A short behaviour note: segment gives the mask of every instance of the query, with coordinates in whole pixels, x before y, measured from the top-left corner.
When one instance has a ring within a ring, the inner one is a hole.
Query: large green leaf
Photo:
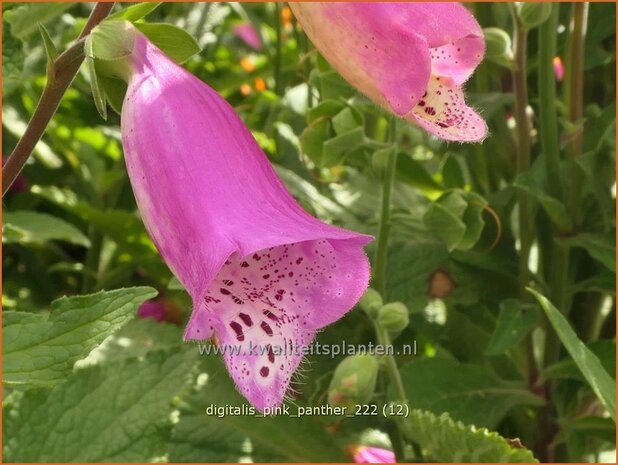
[[[516,405],[543,405],[543,400],[526,389],[524,383],[501,380],[484,367],[471,364],[464,364],[448,359],[425,359],[402,366],[400,371],[410,407],[431,411],[436,414],[447,412],[455,419],[472,425],[494,428],[509,410]]]
[[[609,414],[615,421],[616,417],[616,384],[614,380],[605,370],[597,356],[578,338],[566,319],[555,307],[549,300],[535,290],[528,288],[529,291],[536,297],[563,344],[577,365],[599,399],[608,410]]]
[[[137,307],[142,302],[156,295],[156,291],[148,287],[136,287],[54,300],[50,312],[31,313],[8,311],[3,313],[3,355],[2,360],[3,382],[13,384],[53,384],[63,380],[72,369],[75,362],[88,355],[90,351],[121,326],[135,316]]]
[[[336,462],[345,461],[343,450],[334,441],[332,436],[327,432],[323,417],[294,417],[298,410],[294,403],[289,404],[290,414],[267,417],[260,417],[258,413],[224,413],[219,417],[208,409],[215,407],[223,408],[228,406],[249,408],[248,404],[237,392],[224,366],[219,357],[209,356],[204,359],[206,382],[188,401],[190,408],[181,415],[179,423],[174,427],[169,450],[169,460],[175,462],[215,462],[238,461],[241,457],[250,458],[256,462],[276,461],[281,462]]]
[[[87,247],[90,246],[90,241],[79,229],[64,220],[45,213],[25,211],[7,212],[3,212],[2,237],[2,243],[41,244],[54,240],[60,240]]]
[[[171,401],[185,386],[190,378],[191,369],[195,359],[186,352],[169,352],[161,351],[149,354],[143,359],[130,359],[107,365],[91,367],[76,371],[63,383],[58,385],[50,391],[43,389],[32,389],[10,403],[3,417],[3,461],[8,462],[133,462],[150,461],[165,454],[165,440],[170,428]]]
[[[412,410],[409,415],[404,421],[404,433],[428,452],[432,459],[439,462],[454,463],[474,462],[481,463],[491,462],[496,463],[528,463],[537,461],[529,450],[521,446],[517,440],[508,440],[495,433],[483,428],[479,429],[473,426],[467,426],[460,422],[455,422],[446,413],[438,416],[426,411]]]

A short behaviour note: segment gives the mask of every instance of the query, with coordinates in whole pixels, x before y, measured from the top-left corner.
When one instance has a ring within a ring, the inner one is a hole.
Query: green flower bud
[[[486,59],[502,66],[509,67],[511,66],[513,60],[512,45],[510,36],[502,29],[492,27],[483,29],[486,46],[486,51],[485,55]]]
[[[376,321],[379,326],[387,330],[391,335],[391,337],[395,337],[409,325],[409,313],[407,308],[402,302],[392,302],[385,305],[379,310]]]
[[[337,366],[329,387],[328,398],[328,403],[333,406],[354,408],[355,404],[364,404],[369,402],[374,395],[379,367],[379,362],[373,355],[354,355],[346,358]]]
[[[359,303],[360,308],[372,318],[376,317],[379,310],[383,306],[383,301],[381,296],[378,291],[372,288],[368,288],[360,300]]]
[[[517,4],[517,15],[522,25],[529,29],[536,28],[547,20],[551,14],[553,6],[552,2],[521,2]]]

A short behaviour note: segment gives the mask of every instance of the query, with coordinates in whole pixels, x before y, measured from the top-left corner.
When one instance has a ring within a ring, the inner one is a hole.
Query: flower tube
[[[363,247],[372,238],[323,223],[305,212],[287,191],[248,129],[231,107],[218,93],[169,59],[143,35],[136,31],[128,78],[128,88],[121,113],[121,130],[126,164],[138,206],[147,229],[161,255],[193,298],[193,311],[184,335],[186,340],[205,340],[215,335],[222,349],[225,363],[240,392],[259,410],[280,405],[288,390],[291,378],[302,358],[302,351],[296,349],[310,343],[318,330],[342,317],[361,297],[368,284],[369,266]]]
[[[485,47],[482,30],[472,15],[460,3],[332,2],[317,3],[309,2],[291,2],[290,6],[303,28],[318,50],[347,81],[375,102],[398,116],[422,127],[439,138],[451,141],[471,142],[481,140],[486,136],[487,128],[483,119],[465,103],[462,86],[483,58]]]

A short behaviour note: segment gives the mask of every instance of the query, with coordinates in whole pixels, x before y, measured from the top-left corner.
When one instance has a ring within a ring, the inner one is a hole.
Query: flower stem
[[[275,12],[275,22],[274,26],[276,34],[276,45],[274,61],[273,68],[274,66],[275,93],[280,96],[282,92],[281,60],[282,52],[282,42],[281,7],[279,2],[274,2]]]
[[[581,125],[583,114],[583,96],[584,50],[589,4],[585,2],[572,4],[571,31],[569,43],[569,53],[566,81],[567,87],[567,102],[569,121],[576,125]],[[577,225],[579,221],[578,203],[582,186],[580,173],[576,165],[576,159],[583,151],[583,127],[579,127],[576,131],[571,142],[566,149],[569,162],[570,183],[568,205]]]
[[[539,27],[539,77],[538,81],[539,101],[540,127],[539,133],[541,141],[546,170],[547,180],[550,194],[560,200],[563,196],[563,188],[561,184],[559,141],[556,102],[556,81],[553,68],[553,59],[556,54],[556,37],[560,3],[555,3],[550,17]]]
[[[526,110],[528,105],[527,70],[526,52],[527,48],[527,30],[518,19],[513,4],[508,4],[512,9],[514,28],[514,55],[515,60],[512,73],[515,99],[515,116],[517,133],[516,162],[517,173],[522,174],[530,169],[530,130]],[[520,189],[518,193],[520,249],[519,260],[519,273],[520,293],[522,297],[527,295],[525,288],[529,284],[530,274],[528,265],[529,255],[534,235],[531,208],[527,192]]]
[[[4,196],[22,169],[43,134],[56,111],[63,96],[75,77],[84,59],[84,39],[96,25],[102,21],[110,12],[114,6],[113,2],[106,3],[98,2],[92,11],[85,26],[80,35],[77,42],[60,55],[53,64],[53,78],[48,80],[32,117],[29,122],[24,134],[18,142],[8,159],[2,170],[2,195]]]
[[[390,154],[383,181],[381,209],[379,224],[377,235],[377,245],[375,259],[374,285],[377,291],[384,297],[386,293],[387,258],[388,252],[388,238],[390,230],[390,217],[392,190],[394,184],[397,161],[397,150],[393,150]],[[396,137],[396,128],[397,120],[392,117],[389,126],[388,142],[394,144]]]

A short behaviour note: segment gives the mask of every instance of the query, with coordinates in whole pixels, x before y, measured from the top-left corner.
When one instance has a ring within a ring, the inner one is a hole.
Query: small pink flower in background
[[[259,34],[255,28],[251,23],[243,23],[233,26],[232,30],[234,34],[246,43],[247,45],[255,50],[260,50],[262,47],[262,42],[261,38]]]
[[[121,117],[121,126],[125,160],[135,196],[144,222],[161,255],[193,298],[193,311],[185,332],[185,340],[205,340],[215,335],[221,346],[234,348],[224,352],[225,363],[240,392],[259,410],[280,405],[288,390],[291,378],[303,358],[301,352],[289,351],[289,345],[303,346],[311,342],[318,330],[340,318],[356,304],[369,284],[369,264],[362,247],[372,238],[323,223],[305,212],[287,191],[248,129],[231,107],[218,93],[169,59],[140,33],[136,32],[131,71]]]
[[[148,300],[140,305],[138,309],[138,316],[143,319],[152,318],[159,322],[165,321],[166,317],[166,309],[163,303],[158,301],[152,300]]]
[[[291,1],[290,6],[303,28],[318,50],[347,81],[380,105],[397,115],[422,127],[436,136],[446,140],[466,142],[480,141],[486,136],[487,128],[483,119],[465,103],[462,86],[483,58],[485,47],[483,32],[471,13],[459,3],[333,2],[316,3]]]
[[[564,67],[561,58],[557,56],[553,58],[553,67],[555,76],[557,81],[561,82],[563,80],[564,76]]]
[[[396,463],[395,455],[393,451],[381,448],[360,445],[353,448],[353,457],[355,463]]]

